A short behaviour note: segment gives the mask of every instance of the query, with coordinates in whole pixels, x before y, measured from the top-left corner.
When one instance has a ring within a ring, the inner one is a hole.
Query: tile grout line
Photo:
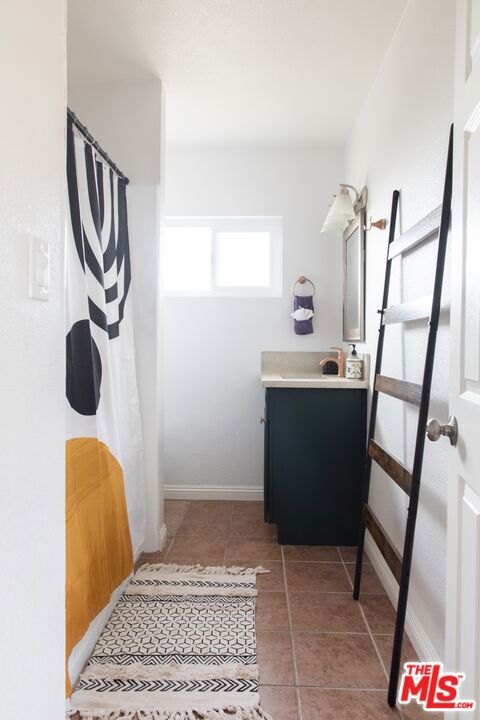
[[[352,687],[348,686],[344,687],[340,686],[328,686],[307,684],[298,687],[298,688],[316,689],[322,691],[329,691],[353,693],[355,692],[362,693],[368,693],[372,692],[377,693],[385,693],[385,688],[370,688]],[[261,687],[280,688],[287,687],[296,689],[295,686],[265,684]],[[397,712],[398,708],[396,708]]]
[[[287,611],[290,638],[292,650],[292,658],[294,679],[296,699],[298,718],[298,720],[302,720],[302,715],[300,695],[298,672],[294,637],[293,636],[293,630],[289,595],[287,578],[285,560],[283,545],[280,545],[282,561],[282,565],[284,580]]]
[[[348,686],[344,687],[340,686],[328,686],[307,684],[299,687],[303,688],[309,688],[332,691],[343,692],[353,692],[363,693],[368,692],[385,693],[385,688],[372,688],[352,687]],[[275,685],[271,683],[266,683],[262,685],[262,687],[279,688],[286,687],[291,688],[295,686],[289,685]]]
[[[368,631],[363,632],[355,631],[346,631],[306,630],[302,630],[295,631],[299,634],[320,635],[346,635],[363,636],[370,635]],[[276,633],[283,633],[286,631],[283,629],[271,629],[266,627],[258,629],[266,631],[273,634]],[[393,634],[389,635],[384,633],[382,635],[388,637],[393,638]],[[262,596],[266,591],[261,590]],[[279,594],[282,591],[275,591]]]
[[[334,564],[338,565],[343,564],[343,559],[335,560],[316,560],[314,559],[302,560],[287,558],[286,562],[299,564],[303,564],[307,563],[312,564]],[[345,563],[350,565],[354,565],[354,563]],[[262,539],[270,539],[268,538],[259,538]]]
[[[181,520],[177,527],[175,531],[175,536],[177,533],[177,532],[181,526],[184,521],[189,510],[191,505],[191,500],[187,501],[187,504],[181,518]]]
[[[368,633],[371,639],[375,649],[377,655],[387,680],[388,680],[388,674],[386,669],[382,658],[375,641],[374,637],[367,619],[362,606],[360,600],[356,601],[352,598],[353,602],[357,602],[364,622],[367,628]],[[344,563],[343,563],[346,574],[352,591],[353,591],[353,584]]]
[[[382,669],[388,682],[389,680],[389,676],[382,657],[369,624],[362,606],[360,600],[356,601],[352,599],[353,602],[357,602],[363,619],[366,626]],[[342,556],[342,561],[352,592],[354,587],[351,579],[346,567],[346,565]],[[400,720],[404,720],[403,715],[397,705],[396,709],[399,715]]]
[[[231,509],[229,523],[226,537],[226,541],[225,545],[223,563],[224,567],[226,567],[227,559],[227,553],[230,539],[230,535],[232,526],[232,522],[234,509],[234,502],[232,502],[231,505]]]
[[[177,531],[178,530],[185,519],[187,513],[189,508],[190,508],[191,501],[187,501],[187,504],[183,514],[182,515],[180,522],[175,530],[171,539],[168,545],[168,549],[166,551],[165,556],[165,560],[167,560],[170,551],[173,545]],[[167,535],[168,533],[168,526],[167,528]],[[165,504],[164,506],[164,511],[165,509]]]
[[[174,535],[168,542],[167,551],[166,549],[165,556],[165,560],[167,560],[168,559],[168,555],[173,544],[174,540]]]
[[[327,590],[329,591],[315,590],[295,590],[293,591],[295,594],[308,595],[346,595],[351,596],[351,591],[335,591]],[[384,593],[368,593],[364,592],[363,595],[370,597],[386,597]],[[278,592],[278,590],[269,590],[265,589],[261,592]],[[262,562],[269,562],[274,563],[280,561],[275,561],[267,559]],[[387,635],[391,633],[375,633],[378,634],[383,634]]]

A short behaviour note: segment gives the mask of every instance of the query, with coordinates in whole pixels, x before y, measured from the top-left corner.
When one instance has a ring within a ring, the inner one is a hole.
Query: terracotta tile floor
[[[173,562],[185,564],[263,566],[271,572],[257,577],[258,596],[256,616],[258,661],[260,669],[261,704],[274,720],[420,720],[440,720],[440,715],[423,712],[420,707],[392,710],[386,705],[387,670],[389,665],[395,613],[368,559],[364,566],[364,581],[361,601],[357,604],[351,597],[355,552],[353,548],[290,546],[277,545],[275,527],[264,523],[262,502],[166,501],[165,512],[169,540],[163,553],[144,554],[139,562]],[[413,660],[417,657],[407,639],[404,650],[405,660]]]

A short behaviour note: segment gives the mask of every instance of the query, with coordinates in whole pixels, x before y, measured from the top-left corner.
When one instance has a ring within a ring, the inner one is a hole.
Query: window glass
[[[282,293],[282,217],[171,217],[166,219],[162,256],[163,289],[166,295],[176,296],[221,297],[279,297]]]
[[[218,232],[216,236],[217,247],[215,268],[216,272],[216,284],[221,287],[268,287],[270,283],[270,232]]]
[[[212,287],[212,232],[210,227],[198,226],[181,227],[177,226],[166,227],[164,237],[164,248],[162,260],[163,266],[163,283],[165,292],[182,292],[209,291]]]

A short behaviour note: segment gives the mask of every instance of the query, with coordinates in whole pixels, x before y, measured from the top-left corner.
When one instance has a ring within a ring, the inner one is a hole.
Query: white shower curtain
[[[144,512],[142,439],[135,365],[132,312],[131,276],[126,201],[126,180],[117,176],[69,117],[67,145],[67,174],[70,211],[68,219],[66,264],[67,268],[67,374],[66,381],[67,415],[66,474],[67,589],[67,657],[86,631],[90,622],[109,601],[112,592],[132,571],[134,554],[140,547],[144,537]]]

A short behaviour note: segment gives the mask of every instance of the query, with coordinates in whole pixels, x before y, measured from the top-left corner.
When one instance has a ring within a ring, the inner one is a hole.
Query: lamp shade
[[[339,191],[336,195],[327,215],[323,226],[321,232],[325,232],[335,230],[344,230],[348,224],[355,216],[353,204],[349,193],[346,187],[341,186]]]
[[[336,195],[333,203],[330,209],[330,213],[335,216],[344,217],[349,221],[355,217],[355,214],[352,200],[347,188],[341,187],[340,191]]]
[[[348,223],[341,221],[342,222],[330,223],[326,223],[326,221],[322,227],[321,232],[321,233],[330,232],[334,232],[336,231],[343,232]]]

